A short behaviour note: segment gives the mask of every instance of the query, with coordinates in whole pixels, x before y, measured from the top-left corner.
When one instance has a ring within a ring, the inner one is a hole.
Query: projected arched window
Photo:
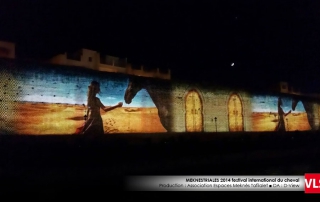
[[[244,130],[243,123],[243,105],[239,96],[235,93],[234,93],[229,97],[228,104],[228,117],[229,131],[233,132],[236,131],[242,131]]]
[[[190,90],[187,94],[185,98],[185,111],[186,131],[189,132],[202,132],[203,130],[203,115],[202,111],[203,109],[202,102],[201,98],[199,94],[196,90]]]

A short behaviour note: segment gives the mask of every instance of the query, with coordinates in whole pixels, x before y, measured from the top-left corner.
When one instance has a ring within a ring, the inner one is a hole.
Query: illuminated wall
[[[84,117],[86,110],[86,99],[88,86],[93,79],[101,83],[101,92],[98,96],[104,105],[113,106],[120,102],[124,103],[123,107],[107,112],[101,111],[101,116],[103,120],[103,130],[107,133],[147,133],[170,132],[217,132],[258,131],[270,131],[283,130],[287,131],[319,129],[319,103],[314,100],[298,100],[290,96],[282,96],[279,107],[279,95],[269,95],[255,94],[245,91],[241,91],[224,86],[162,80],[138,77],[130,77],[126,75],[96,71],[83,68],[34,63],[8,59],[0,59],[0,110],[0,134],[32,134],[36,135],[57,134],[74,134],[84,123]],[[290,114],[284,115],[291,110]]]
[[[182,132],[187,131],[209,132],[234,131],[251,131],[251,111],[250,98],[247,92],[237,91],[217,86],[203,86],[199,84],[175,83],[173,85],[172,95],[174,106],[172,107],[174,116],[173,117],[173,123],[174,131]],[[199,122],[201,119],[202,123],[194,123],[194,121]],[[236,97],[236,100],[229,100]],[[232,110],[232,115],[228,112]],[[198,117],[202,115],[202,119]],[[190,104],[190,99],[192,103]]]

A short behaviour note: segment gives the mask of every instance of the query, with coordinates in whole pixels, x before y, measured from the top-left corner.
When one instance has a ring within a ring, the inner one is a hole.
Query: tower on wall
[[[83,67],[100,71],[126,74],[145,77],[150,77],[155,78],[166,79],[171,80],[171,71],[169,68],[167,72],[161,72],[159,68],[151,70],[147,70],[141,65],[138,69],[134,68],[131,64],[127,62],[127,58],[120,58],[113,56],[107,55],[101,56],[99,52],[83,48],[76,52],[72,54],[66,52],[62,54],[57,55],[51,58],[48,62],[59,65],[76,66]]]
[[[289,93],[288,83],[286,82],[280,82],[280,92],[283,93]]]
[[[4,41],[0,41],[0,57],[5,58],[10,58],[14,59],[15,57],[15,44],[10,42]]]

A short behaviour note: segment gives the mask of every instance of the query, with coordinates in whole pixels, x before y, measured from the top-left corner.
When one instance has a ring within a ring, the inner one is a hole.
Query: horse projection
[[[254,131],[296,131],[319,130],[319,101],[291,95],[276,94],[272,95],[264,94],[259,95],[248,92],[217,85],[213,86],[182,81],[163,80],[159,79],[104,72],[78,67],[45,64],[9,59],[0,59],[0,105],[1,109],[0,118],[0,134],[39,135],[75,135],[77,131],[84,123],[87,110],[87,98],[88,86],[92,80],[99,81],[101,92],[96,96],[107,106],[113,106],[120,102],[124,103],[122,107],[106,112],[101,110],[101,115],[103,122],[103,129],[105,134],[118,133],[155,133],[178,132],[231,132]]]
[[[131,76],[129,80],[127,88],[124,95],[124,99],[126,104],[130,104],[139,91],[146,90],[156,108],[157,113],[161,123],[165,130],[169,132],[171,131],[171,108],[170,103],[171,103],[170,99],[171,95],[170,84],[166,81],[157,80],[144,78],[135,77]],[[149,120],[141,120],[147,122]],[[154,127],[152,124],[150,127]]]
[[[101,93],[97,95],[106,106],[113,106],[123,99],[129,78],[127,75],[97,72],[83,68],[33,64],[24,62],[18,63],[12,60],[0,60],[0,65],[5,68],[0,69],[1,81],[1,98],[0,103],[3,110],[0,115],[1,121],[1,134],[42,135],[52,134],[59,135],[72,135],[77,133],[77,129],[83,125],[87,109],[87,96],[88,86],[92,80],[96,80],[100,82],[101,86]],[[125,104],[121,107],[108,112],[101,111],[101,115],[105,134],[114,133],[141,133],[166,132],[166,129],[161,124],[157,109],[146,90],[142,90],[135,95],[135,99],[129,105]]]

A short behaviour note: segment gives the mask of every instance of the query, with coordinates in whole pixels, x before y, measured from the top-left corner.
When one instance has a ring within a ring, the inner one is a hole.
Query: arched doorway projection
[[[239,96],[235,93],[234,93],[229,97],[228,104],[228,117],[229,131],[231,132],[240,131],[244,131],[243,114],[243,105]]]
[[[190,90],[187,94],[185,98],[185,111],[186,131],[189,132],[202,132],[203,130],[203,109],[202,102],[201,98],[199,94],[196,90]]]

